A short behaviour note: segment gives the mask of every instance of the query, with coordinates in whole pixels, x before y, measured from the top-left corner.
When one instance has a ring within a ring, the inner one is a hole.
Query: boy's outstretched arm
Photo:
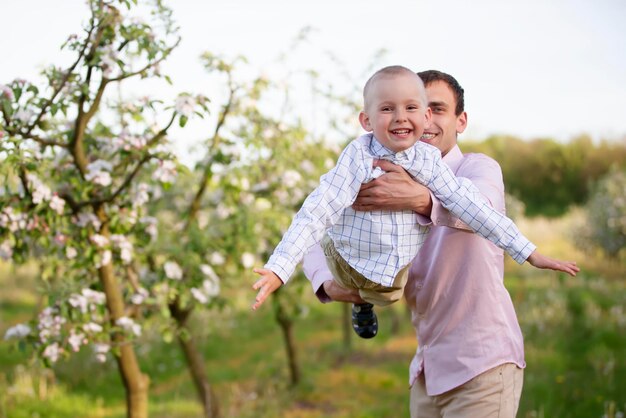
[[[252,287],[255,290],[259,290],[255,299],[255,303],[251,306],[254,311],[263,304],[267,297],[278,289],[283,283],[279,277],[275,273],[268,269],[260,268],[255,268],[253,271],[262,277],[254,283]]]
[[[576,262],[570,261],[563,261],[555,259],[545,256],[541,254],[536,250],[528,257],[527,261],[533,266],[540,269],[549,269],[557,271],[561,271],[567,273],[572,276],[576,276],[576,273],[580,271],[580,269],[576,264]]]

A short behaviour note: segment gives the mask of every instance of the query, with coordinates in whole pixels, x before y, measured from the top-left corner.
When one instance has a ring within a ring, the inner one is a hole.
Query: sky
[[[525,139],[545,137],[566,141],[580,134],[587,134],[594,138],[626,142],[626,24],[626,0],[527,0],[521,1],[499,0],[387,0],[322,0],[305,2],[296,0],[177,0],[168,2],[180,27],[182,42],[165,67],[177,90],[201,92],[211,97],[215,87],[208,83],[198,57],[205,51],[231,56],[242,55],[247,57],[251,71],[270,75],[278,73],[276,61],[303,28],[311,27],[309,35],[290,65],[302,68],[316,68],[325,79],[345,83],[345,73],[358,85],[363,85],[368,75],[367,70],[380,50],[387,51],[375,61],[378,67],[394,64],[404,65],[414,70],[437,69],[453,74],[464,88],[469,119],[468,128],[461,138],[481,140],[492,134],[509,134]],[[70,33],[78,33],[87,11],[82,0],[0,0],[0,12],[3,35],[0,39],[0,85],[18,77],[33,79],[44,65],[59,62],[59,47]],[[335,56],[343,65],[328,65],[328,54]]]

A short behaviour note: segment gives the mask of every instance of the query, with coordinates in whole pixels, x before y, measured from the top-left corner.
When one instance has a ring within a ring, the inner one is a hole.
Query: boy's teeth
[[[421,138],[421,139],[425,139],[428,140],[434,138],[435,134],[429,133],[424,133]]]
[[[408,134],[409,132],[409,130],[394,130],[393,133],[396,134]]]

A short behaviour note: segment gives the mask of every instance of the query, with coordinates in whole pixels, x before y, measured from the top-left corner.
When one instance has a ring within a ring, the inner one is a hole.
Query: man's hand
[[[259,290],[252,308],[254,310],[261,306],[268,296],[278,289],[283,283],[277,275],[271,271],[272,270],[255,268],[253,271],[262,277],[254,283],[252,287],[255,290]]]
[[[576,262],[570,261],[563,261],[550,258],[541,254],[536,250],[528,257],[527,261],[532,265],[537,268],[542,269],[549,269],[557,271],[561,271],[566,273],[572,276],[576,276],[576,273],[580,271],[580,269],[576,264]]]
[[[401,167],[385,160],[375,160],[372,167],[379,167],[386,172],[386,173],[376,179],[361,186],[360,192],[352,206],[354,210],[362,211],[383,210],[411,210],[426,216],[430,216],[432,205],[431,197],[427,188],[417,182]]]
[[[324,291],[328,297],[334,301],[340,302],[359,303],[366,303],[360,296],[358,290],[354,289],[347,289],[340,286],[333,280],[328,280],[323,283],[323,287]]]

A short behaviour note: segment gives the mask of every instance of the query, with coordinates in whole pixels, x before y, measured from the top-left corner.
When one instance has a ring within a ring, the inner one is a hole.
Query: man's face
[[[375,80],[366,93],[364,111],[358,116],[362,126],[368,132],[373,131],[374,135],[379,142],[387,148],[395,152],[400,152],[414,145],[421,137],[430,119],[431,113],[430,109],[425,105],[424,92],[417,77],[408,72],[404,74],[398,74],[391,76],[382,76]]]
[[[428,99],[429,105],[432,111],[432,119],[429,127],[426,128],[421,140],[434,146],[441,150],[442,155],[446,155],[457,143],[457,134],[461,133],[465,130],[467,123],[467,114],[463,111],[458,117],[455,113],[456,100],[452,91],[445,81],[435,81],[426,86],[426,91]]]

